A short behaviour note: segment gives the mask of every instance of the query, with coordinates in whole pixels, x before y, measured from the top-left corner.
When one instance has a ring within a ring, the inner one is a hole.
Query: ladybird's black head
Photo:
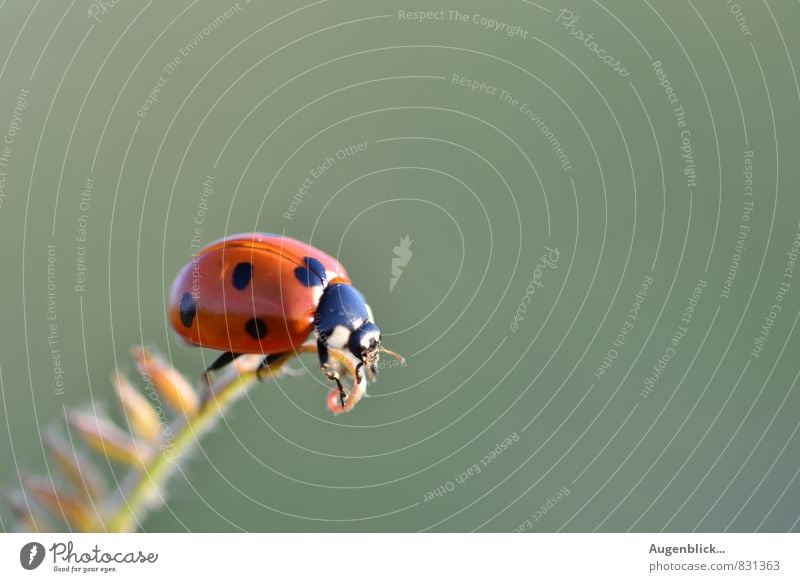
[[[373,322],[367,321],[356,330],[351,333],[349,338],[348,347],[352,354],[372,370],[372,372],[377,374],[377,365],[381,343],[381,334],[379,329]]]
[[[362,294],[350,284],[335,283],[326,287],[319,302],[315,318],[316,331],[327,347],[337,349],[350,351],[354,357],[372,370],[376,371],[381,338],[380,329],[373,323],[371,312]]]

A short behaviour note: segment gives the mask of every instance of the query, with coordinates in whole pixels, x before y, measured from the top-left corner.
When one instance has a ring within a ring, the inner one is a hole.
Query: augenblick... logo
[[[674,554],[688,553],[692,554],[697,553],[726,553],[723,551],[717,550],[715,544],[702,544],[696,543],[694,544],[688,544],[681,546],[656,546],[655,544],[651,544],[649,551],[649,553],[661,553],[668,557]]]
[[[140,550],[125,552],[106,552],[97,545],[86,551],[76,550],[73,541],[65,542],[57,542],[53,544],[48,551],[52,558],[53,570],[57,572],[100,572],[104,573],[116,571],[116,564],[152,564],[158,560],[159,553],[146,553]],[[31,570],[39,566],[46,556],[45,547],[35,541],[24,545],[20,554],[20,560],[24,569]]]

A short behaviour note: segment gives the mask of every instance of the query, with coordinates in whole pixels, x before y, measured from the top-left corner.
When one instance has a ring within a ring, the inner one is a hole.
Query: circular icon
[[[20,552],[20,562],[23,568],[27,570],[32,570],[41,565],[45,557],[45,549],[43,545],[37,542],[31,542],[24,545]]]

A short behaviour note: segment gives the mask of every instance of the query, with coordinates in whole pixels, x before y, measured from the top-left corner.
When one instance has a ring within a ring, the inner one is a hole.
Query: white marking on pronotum
[[[338,349],[344,348],[348,342],[350,334],[350,330],[346,327],[338,324],[328,338],[327,345],[330,347]]]

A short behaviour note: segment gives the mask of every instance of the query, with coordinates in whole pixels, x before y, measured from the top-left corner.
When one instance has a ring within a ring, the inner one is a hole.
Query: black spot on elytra
[[[310,287],[322,284],[317,276],[307,268],[302,266],[298,266],[294,271],[296,277],[305,287]]]
[[[253,272],[253,267],[252,263],[246,262],[241,262],[236,265],[233,271],[232,278],[232,283],[236,290],[243,290],[247,288],[251,280]]]
[[[182,296],[179,308],[180,318],[183,325],[188,328],[192,326],[197,310],[197,305],[191,293],[186,292]]]
[[[318,259],[312,257],[304,257],[303,261],[307,267],[315,273],[320,279],[324,280],[326,277],[326,270],[324,266]]]
[[[267,325],[262,319],[258,318],[252,318],[246,322],[245,327],[245,331],[254,339],[260,340],[267,335],[268,331]]]
[[[326,271],[324,266],[318,259],[311,257],[304,257],[303,261],[305,265],[304,267],[297,267],[295,270],[295,275],[300,282],[307,287],[323,285],[326,279]]]

